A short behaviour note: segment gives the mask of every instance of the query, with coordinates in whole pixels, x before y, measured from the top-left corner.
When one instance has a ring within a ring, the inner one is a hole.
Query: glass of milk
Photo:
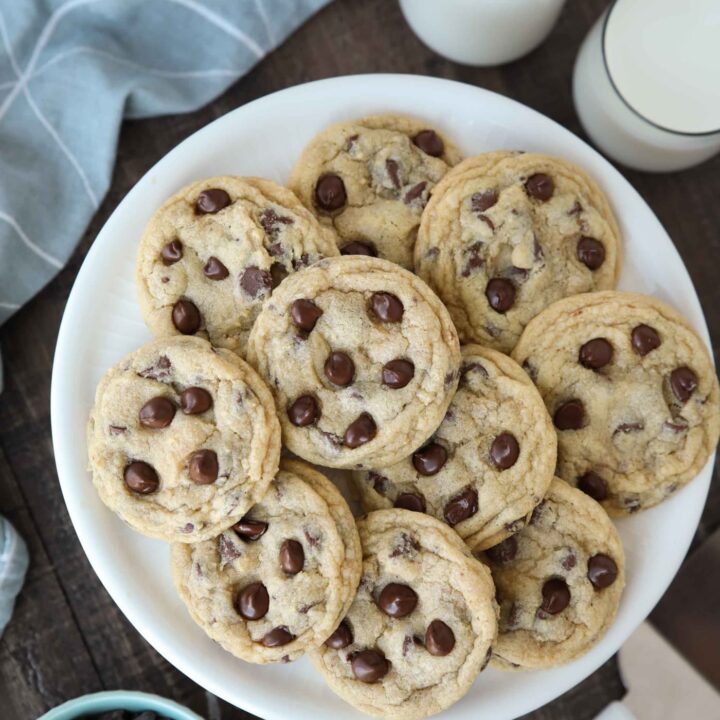
[[[617,0],[595,24],[582,45],[575,64],[573,79],[573,97],[580,120],[587,133],[602,151],[620,163],[640,170],[661,172],[679,170],[698,164],[720,151],[720,0]]]

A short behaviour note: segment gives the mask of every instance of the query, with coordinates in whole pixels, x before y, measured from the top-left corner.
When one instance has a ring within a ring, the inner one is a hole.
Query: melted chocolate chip
[[[607,482],[597,473],[593,471],[588,471],[578,479],[577,487],[583,492],[599,502],[606,500],[608,493]]]
[[[414,590],[407,585],[398,583],[390,583],[384,587],[379,596],[377,603],[381,610],[390,617],[401,618],[410,614],[415,608],[418,601],[418,597]]]
[[[296,575],[303,569],[305,558],[303,546],[299,541],[288,539],[282,543],[279,553],[279,563],[284,572],[288,575]]]
[[[242,274],[240,278],[240,285],[245,292],[251,297],[256,297],[265,293],[273,287],[273,279],[271,273],[266,270],[263,270],[255,266],[249,266]]]
[[[426,512],[426,502],[424,497],[419,494],[406,492],[398,494],[393,507],[416,512]]]
[[[171,315],[173,324],[178,331],[183,334],[188,335],[194,334],[200,327],[202,321],[200,311],[194,303],[188,300],[181,299],[174,304]]]
[[[194,415],[203,413],[212,407],[213,402],[212,397],[208,391],[200,387],[191,387],[184,390],[180,396],[180,405],[184,414],[189,415]]]
[[[490,449],[490,456],[493,463],[499,470],[506,470],[513,466],[517,461],[519,454],[519,445],[515,437],[510,432],[503,432],[494,439]]]
[[[241,539],[248,542],[253,542],[258,540],[268,530],[268,523],[263,521],[255,520],[245,517],[233,525],[232,528]]]
[[[579,400],[573,399],[564,403],[557,408],[554,414],[553,419],[554,425],[560,430],[577,430],[583,427],[585,414],[583,403]]]
[[[377,433],[377,427],[375,421],[369,413],[364,412],[355,419],[346,429],[343,438],[344,445],[352,449],[359,447],[369,442],[374,439]]]
[[[404,196],[403,201],[405,204],[409,205],[421,196],[427,184],[426,181],[421,181],[409,189]]]
[[[517,540],[515,536],[510,536],[497,545],[486,550],[486,555],[494,564],[501,565],[511,562],[516,556],[518,548]]]
[[[385,292],[377,292],[372,295],[370,302],[370,308],[374,314],[380,321],[390,323],[400,322],[403,318],[404,308],[403,304],[395,295]]]
[[[576,253],[578,260],[591,270],[597,270],[603,263],[605,259],[605,250],[603,244],[599,241],[593,238],[582,236],[578,242]]]
[[[633,349],[639,356],[643,357],[653,350],[660,346],[661,340],[657,331],[653,328],[644,324],[640,324],[633,329],[631,335],[631,341]]]
[[[606,554],[597,554],[589,559],[588,566],[587,577],[597,591],[608,587],[614,583],[618,575],[618,569],[614,560]]]
[[[317,401],[315,397],[310,395],[304,395],[297,398],[289,407],[287,411],[288,417],[291,423],[298,427],[304,427],[313,424],[320,418],[321,412]]]
[[[203,269],[204,274],[208,279],[216,281],[222,280],[228,277],[229,273],[228,269],[217,257],[210,256]]]
[[[281,262],[276,262],[271,265],[270,270],[272,289],[276,288],[288,275],[288,272],[286,268]]]
[[[124,468],[124,481],[129,489],[136,493],[145,495],[154,493],[159,489],[159,480],[156,470],[149,464],[142,461],[133,461]]]
[[[286,626],[278,626],[266,633],[262,639],[262,644],[266,647],[276,647],[283,646],[291,642],[295,637]]]
[[[446,503],[443,512],[446,522],[453,527],[476,513],[478,509],[478,496],[477,491],[473,488],[468,486]]]
[[[613,356],[613,346],[604,338],[595,338],[582,345],[579,352],[579,361],[584,367],[594,370],[598,370],[610,363]]]
[[[492,278],[487,284],[485,292],[486,297],[491,308],[500,314],[504,314],[514,305],[516,292],[513,284],[510,280],[503,278]]]
[[[416,471],[421,475],[426,476],[430,476],[439,472],[446,463],[448,456],[447,451],[442,445],[432,442],[416,451],[412,456],[412,463]]]
[[[219,468],[217,455],[214,451],[206,449],[202,449],[193,453],[190,457],[188,468],[188,473],[190,478],[195,484],[202,485],[211,484],[215,482],[218,476]]]
[[[429,129],[425,129],[416,134],[412,142],[425,153],[433,157],[442,157],[444,150],[444,143],[438,134],[433,130]]]
[[[483,192],[474,193],[471,197],[471,209],[476,213],[482,213],[484,212],[496,204],[498,199],[498,193],[494,188]]]
[[[269,607],[269,595],[264,585],[260,582],[254,582],[242,589],[238,595],[235,606],[238,613],[247,620],[258,620],[264,617],[268,611]]]
[[[484,260],[480,254],[484,245],[482,242],[475,242],[463,251],[464,262],[461,274],[462,277],[468,277],[484,265]]]
[[[455,637],[453,632],[449,626],[439,619],[434,619],[427,628],[425,635],[425,646],[428,652],[434,656],[447,656],[453,649],[455,645]]]
[[[356,679],[365,683],[374,683],[379,681],[386,675],[389,670],[390,664],[381,651],[369,649],[357,652],[352,655],[351,660],[351,668]]]
[[[377,251],[373,244],[367,241],[351,241],[342,247],[340,250],[341,255],[360,255],[364,256],[377,257]]]
[[[696,389],[698,385],[698,378],[694,371],[684,365],[672,371],[670,375],[670,385],[675,396],[679,401],[684,403],[689,399]]]
[[[554,192],[554,183],[551,177],[544,173],[537,173],[530,176],[525,183],[525,187],[527,194],[531,197],[544,202],[550,199]]]
[[[385,364],[382,371],[382,380],[385,385],[393,389],[400,389],[404,387],[413,379],[415,368],[413,363],[404,359],[395,359]]]
[[[333,649],[339,650],[349,646],[354,640],[353,634],[347,622],[343,620],[333,633],[325,640],[325,645]]]
[[[354,363],[350,356],[343,352],[339,351],[333,351],[328,356],[324,365],[324,371],[327,378],[334,384],[338,386],[344,387],[352,383],[354,377],[355,369]]]
[[[299,328],[307,332],[311,332],[314,328],[319,318],[322,316],[323,312],[315,303],[310,300],[304,299],[297,299],[292,303],[290,313],[294,324]]]
[[[195,205],[195,213],[199,215],[210,214],[215,214],[232,203],[231,198],[225,190],[215,188],[202,191],[197,198]]]
[[[260,214],[259,219],[261,225],[268,236],[274,237],[278,234],[281,225],[291,225],[295,223],[292,218],[286,216],[278,215],[276,211],[271,208],[267,208]]]
[[[542,602],[540,606],[540,610],[551,615],[555,615],[563,611],[568,605],[570,601],[571,595],[570,591],[565,581],[560,578],[552,578],[545,582],[542,588]]]
[[[345,186],[343,180],[337,175],[332,173],[321,176],[318,180],[315,189],[315,203],[321,209],[330,212],[337,210],[344,206],[347,201],[347,196]]]
[[[573,569],[576,565],[577,561],[575,554],[570,553],[564,557],[561,561],[561,565],[565,570],[569,571]]]
[[[387,158],[385,163],[386,169],[392,183],[395,188],[400,188],[401,184],[399,173],[399,165],[397,161],[391,158]]]
[[[176,239],[165,245],[161,251],[161,258],[164,265],[169,266],[179,261],[183,256],[183,247],[182,242]]]
[[[154,429],[159,429],[168,427],[171,423],[174,417],[176,410],[175,405],[167,398],[159,396],[150,400],[143,405],[139,412],[139,420],[140,424],[146,427]]]

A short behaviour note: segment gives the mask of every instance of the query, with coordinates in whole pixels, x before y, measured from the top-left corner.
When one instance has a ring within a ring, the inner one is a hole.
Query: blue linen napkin
[[[202,107],[238,79],[328,0],[14,0],[0,3],[0,324],[44,286],[64,265],[108,189],[122,119],[185,112]]]
[[[0,637],[11,616],[15,599],[22,585],[29,562],[27,547],[10,523],[0,516]]]

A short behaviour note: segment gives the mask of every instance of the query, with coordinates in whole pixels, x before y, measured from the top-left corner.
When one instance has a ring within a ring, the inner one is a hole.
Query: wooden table
[[[155,162],[189,134],[236,107],[270,92],[317,78],[366,72],[402,72],[446,77],[481,86],[523,102],[583,136],[571,99],[571,73],[577,50],[590,25],[606,5],[606,0],[572,0],[544,45],[524,59],[498,69],[478,69],[460,66],[437,56],[420,43],[406,25],[396,2],[389,0],[335,0],[214,103],[192,114],[126,123],[122,129],[112,187],[68,266],[31,302],[0,329],[0,343],[5,364],[6,388],[0,399],[0,507],[28,541],[33,561],[13,619],[0,642],[0,716],[9,720],[30,720],[62,701],[89,692],[121,688],[151,691],[179,700],[211,720],[253,717],[208,695],[159,656],[126,621],[97,580],[77,540],[62,499],[54,465],[49,416],[50,373],[58,328],[68,294],[84,257],[97,232],[129,189]],[[717,268],[720,257],[720,161],[718,157],[702,166],[679,174],[650,175],[620,169],[653,208],[673,238],[694,280],[713,336],[720,339],[720,285]],[[529,717],[580,720],[593,717],[606,703],[624,693],[616,665],[613,659],[572,691]],[[720,486],[716,470],[711,491],[696,538],[696,544],[720,524]]]

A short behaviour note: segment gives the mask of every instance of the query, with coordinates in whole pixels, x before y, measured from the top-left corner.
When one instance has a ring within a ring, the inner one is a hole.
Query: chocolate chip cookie
[[[441,421],[459,381],[460,353],[456,332],[445,307],[428,287],[413,274],[380,258],[349,256],[324,260],[287,278],[259,314],[248,343],[248,358],[268,383],[274,394],[286,446],[294,453],[307,460],[330,467],[373,467],[396,462],[421,445],[432,433]]]
[[[382,115],[332,125],[315,137],[307,147],[293,170],[290,185],[306,206],[313,211],[324,225],[334,227],[339,237],[340,250],[342,254],[378,256],[412,269],[413,249],[421,214],[435,185],[451,166],[460,161],[460,154],[450,141],[437,130],[418,119],[393,115]]]
[[[277,469],[280,450],[279,426],[270,392],[253,369],[231,351],[213,348],[201,338],[177,337],[156,340],[136,350],[109,370],[98,386],[88,426],[88,445],[93,481],[102,501],[137,531],[158,539],[188,543],[212,538],[236,522],[262,497]]]
[[[285,460],[264,497],[242,519],[216,538],[191,545],[176,543],[172,549],[172,566],[174,582],[195,621],[228,651],[246,661],[260,663],[294,660],[311,647],[320,645],[334,630],[351,605],[360,576],[362,559],[359,538],[351,512],[339,492],[329,480],[305,463]]]
[[[598,503],[559,479],[555,478],[545,499],[536,507],[527,526],[480,556],[491,569],[500,608],[499,636],[493,650],[491,664],[502,669],[530,669],[545,668],[567,663],[588,651],[605,633],[615,617],[624,585],[624,553],[619,537],[610,519]]]
[[[433,287],[448,307],[463,342],[474,341],[508,353],[514,346],[527,322],[555,300],[578,293],[614,288],[620,269],[620,231],[609,205],[598,185],[579,168],[561,159],[533,153],[492,152],[467,159],[446,175],[436,188],[423,216],[415,249],[415,271]]]
[[[410,720],[426,717],[449,707],[464,695],[486,663],[497,631],[496,605],[493,599],[494,589],[488,570],[475,560],[458,536],[446,526],[429,516],[404,510],[390,509],[371,513],[358,523],[363,552],[363,571],[357,595],[345,618],[321,648],[311,651],[309,655],[334,692],[361,711],[385,718]]]
[[[395,507],[427,513],[449,524],[476,550],[496,544],[523,526],[528,515],[545,494],[553,477],[556,461],[556,435],[542,399],[526,373],[512,360],[499,352],[476,345],[463,346],[460,384],[443,421],[428,443],[400,462],[388,467],[374,466],[372,470],[354,472],[353,477],[365,510]]]
[[[211,344],[243,354],[250,329],[262,305],[285,276],[324,257],[338,255],[333,231],[322,227],[290,191],[268,180],[249,177],[214,177],[186,186],[167,201],[153,216],[140,243],[136,272],[140,304],[144,319],[155,336],[197,335],[210,340]]]
[[[676,311],[655,298],[639,294],[607,291],[563,299],[548,308],[528,325],[512,355],[534,379],[558,430],[558,475],[600,501],[611,515],[627,514],[657,504],[694,478],[705,464],[716,445],[720,431],[720,417],[718,384],[713,365],[703,342]]]

